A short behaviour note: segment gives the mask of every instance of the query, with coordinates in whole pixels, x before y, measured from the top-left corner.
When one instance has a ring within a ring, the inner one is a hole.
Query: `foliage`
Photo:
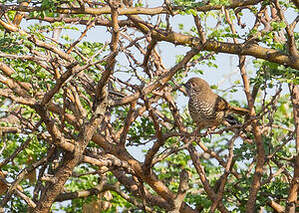
[[[186,0],[160,1],[160,6],[155,8],[146,1],[63,1],[57,0],[35,1],[2,1],[0,25],[0,206],[15,212],[40,211],[90,212],[91,210],[101,212],[169,212],[175,209],[184,212],[243,212],[264,209],[268,212],[285,208],[288,213],[297,197],[292,194],[298,163],[298,131],[294,124],[299,119],[294,106],[297,100],[291,91],[298,91],[291,86],[299,84],[298,57],[298,34],[294,30],[298,20],[291,16],[299,10],[292,1],[234,1],[222,0],[204,1]],[[232,106],[250,108],[251,113],[237,118],[241,125],[227,127],[222,124],[215,129],[203,130],[199,133],[189,114],[181,85],[189,76],[198,76],[205,79],[215,70],[212,88],[228,100]],[[232,81],[222,78],[217,71],[225,69],[222,63],[229,58],[228,54],[233,54],[240,63],[235,67],[240,73],[232,72]],[[227,88],[220,85],[220,81],[233,82]],[[177,57],[171,59],[173,49]],[[186,48],[181,52],[177,51],[181,46]],[[247,65],[241,63],[243,56]],[[171,67],[166,66],[164,62],[171,63]],[[180,24],[177,17],[184,21]]]

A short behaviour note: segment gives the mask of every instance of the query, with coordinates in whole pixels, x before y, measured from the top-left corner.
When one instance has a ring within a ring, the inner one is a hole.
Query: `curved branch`
[[[136,173],[138,177],[140,177],[143,181],[147,183],[164,199],[169,203],[173,202],[173,201],[176,197],[174,193],[169,190],[164,183],[157,178],[155,174],[146,175],[144,174],[144,170],[141,164],[137,161],[122,147],[107,142],[104,137],[103,137],[99,134],[95,134],[92,139],[95,143],[102,147],[105,151],[114,155],[121,160],[124,161],[128,162],[133,169]],[[185,203],[183,203],[181,208],[182,212],[189,212],[193,213],[197,212],[195,211]]]
[[[152,37],[159,41],[167,41],[176,45],[184,45],[203,50],[210,51],[232,54],[239,55],[248,55],[267,60],[276,63],[291,67],[295,69],[299,69],[299,57],[291,57],[284,53],[277,50],[268,48],[262,47],[254,43],[246,43],[238,44],[225,42],[221,42],[213,40],[208,40],[203,44],[199,38],[171,31],[166,31],[161,29],[157,29],[153,26],[145,22],[137,16],[134,15],[129,18],[135,23],[137,28],[146,34],[151,33]]]
[[[186,9],[181,6],[174,6],[172,9],[172,14],[170,12],[166,7],[160,6],[152,8],[138,7],[132,7],[120,8],[118,9],[119,15],[134,15],[138,14],[147,15],[169,14],[171,15],[176,14],[180,11]],[[55,12],[65,14],[87,14],[94,15],[111,14],[111,8],[108,6],[104,6],[106,7],[96,8],[87,7],[67,8],[57,7]],[[230,9],[258,4],[261,0],[247,0],[243,1],[234,1],[229,5],[223,6],[225,5],[208,5],[210,4],[200,6],[193,8],[198,11],[204,12],[214,10],[220,10],[224,7]],[[2,5],[3,10],[11,10],[25,12],[44,11],[44,8],[40,7],[36,7],[20,5]]]

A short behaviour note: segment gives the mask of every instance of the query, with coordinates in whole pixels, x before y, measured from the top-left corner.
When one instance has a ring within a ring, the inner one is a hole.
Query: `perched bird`
[[[195,77],[188,80],[184,85],[186,89],[187,94],[189,98],[188,106],[190,114],[193,120],[198,126],[199,129],[206,128],[216,127],[222,123],[226,121],[232,125],[238,124],[238,121],[230,114],[235,113],[245,115],[249,113],[247,109],[236,107],[231,106],[227,101],[213,92],[208,83],[204,80],[197,77]]]

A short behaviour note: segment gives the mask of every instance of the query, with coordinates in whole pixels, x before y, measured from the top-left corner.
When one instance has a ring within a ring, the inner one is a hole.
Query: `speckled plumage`
[[[248,113],[248,110],[241,108],[234,108],[229,105],[227,101],[213,92],[210,87],[208,83],[204,80],[200,78],[195,77],[188,80],[186,84],[184,84],[189,98],[188,106],[190,114],[194,122],[198,125],[199,129],[206,128],[214,127],[220,125],[227,118],[229,118],[228,122],[232,124],[237,122],[232,120],[230,114],[233,112],[240,114]]]

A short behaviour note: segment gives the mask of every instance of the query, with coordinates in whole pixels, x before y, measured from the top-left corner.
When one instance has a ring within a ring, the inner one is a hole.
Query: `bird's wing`
[[[224,99],[222,97],[218,96],[216,100],[215,107],[216,112],[219,111],[224,111],[224,112],[228,110],[229,110],[229,106],[228,102]]]
[[[226,100],[219,96],[218,95],[216,102],[216,110],[219,111],[227,111],[227,113],[235,113],[241,115],[249,115],[250,113],[250,111],[248,109],[234,106],[231,106]]]

